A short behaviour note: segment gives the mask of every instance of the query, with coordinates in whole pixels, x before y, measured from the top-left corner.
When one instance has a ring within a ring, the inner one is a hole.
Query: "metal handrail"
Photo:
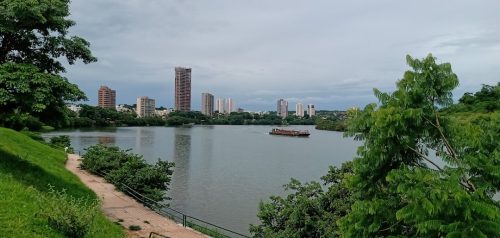
[[[222,230],[238,237],[250,238],[249,236],[236,232],[214,224],[192,216],[188,215],[169,207],[165,207],[165,205],[159,203],[159,202],[152,199],[142,194],[123,183],[114,181],[111,181],[113,184],[122,186],[126,188],[125,193],[131,196],[136,200],[140,202],[144,205],[150,208],[160,215],[172,219],[178,221],[177,219],[181,219],[181,222],[184,228],[185,227],[189,226],[188,218],[195,220],[199,222],[216,228]],[[91,172],[106,179],[107,173]],[[177,216],[169,212],[170,211],[174,212],[182,216]],[[155,205],[156,207],[149,206],[149,204]],[[221,234],[230,237],[232,237],[226,234]]]
[[[155,232],[151,232],[149,236],[149,238],[161,237],[162,238],[169,238],[171,237],[165,236]]]

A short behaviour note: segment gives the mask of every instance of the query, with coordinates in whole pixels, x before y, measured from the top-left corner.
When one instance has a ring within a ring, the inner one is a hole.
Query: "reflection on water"
[[[98,138],[98,142],[102,144],[115,144],[115,137],[113,136],[99,136]]]
[[[138,127],[136,131],[136,147],[140,147],[149,144],[153,144],[155,139],[155,131],[150,128],[146,127]]]
[[[174,152],[173,161],[175,165],[174,171],[172,179],[172,184],[176,184],[170,192],[172,199],[172,208],[179,209],[184,211],[185,207],[174,202],[177,201],[185,201],[189,195],[186,191],[188,191],[189,179],[189,169],[191,150],[191,136],[189,133],[190,128],[175,128],[174,133],[174,146],[173,150]]]
[[[74,148],[78,151],[100,142],[117,145],[122,149],[130,149],[134,152],[144,156],[144,160],[154,164],[158,158],[175,162],[170,191],[166,194],[173,199],[169,202],[172,207],[192,216],[244,234],[248,234],[248,224],[257,222],[257,214],[259,202],[267,199],[272,195],[283,195],[282,185],[288,183],[291,177],[304,181],[317,180],[327,173],[329,164],[339,166],[342,162],[352,159],[359,143],[347,138],[343,138],[342,133],[319,131],[310,126],[289,126],[298,130],[309,129],[312,135],[308,138],[294,138],[268,135],[272,127],[266,126],[195,126],[191,128],[148,127],[135,127],[109,128],[105,130],[83,130],[61,131],[44,134],[45,137],[64,135],[69,135]]]

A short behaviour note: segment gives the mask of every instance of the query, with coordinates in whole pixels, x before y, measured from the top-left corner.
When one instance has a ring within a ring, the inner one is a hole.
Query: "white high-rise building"
[[[216,101],[216,109],[219,113],[224,114],[225,112],[225,99],[221,98],[218,98]]]
[[[296,110],[295,115],[299,117],[304,117],[304,108],[302,103],[298,102],[296,105]]]
[[[226,106],[226,113],[230,114],[231,112],[235,112],[236,110],[236,106],[234,100],[230,98],[229,97],[226,101],[227,105]]]
[[[137,100],[136,112],[138,117],[149,117],[154,115],[155,113],[155,100],[144,96],[145,97],[138,97]]]
[[[283,99],[279,99],[277,102],[277,116],[279,116],[283,118],[286,118],[288,115],[288,102]]]
[[[201,110],[202,114],[210,116],[212,116],[214,109],[214,97],[212,94],[208,93],[202,93],[202,106]]]
[[[316,115],[315,111],[315,107],[314,104],[308,104],[307,109],[307,114],[310,118],[311,117]]]

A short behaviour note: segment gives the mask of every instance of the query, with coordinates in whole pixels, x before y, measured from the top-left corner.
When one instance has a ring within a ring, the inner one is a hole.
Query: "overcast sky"
[[[376,100],[371,91],[375,87],[385,91],[393,90],[396,82],[408,68],[405,62],[406,53],[421,59],[431,52],[441,62],[450,62],[461,83],[455,94],[456,99],[467,91],[476,91],[484,84],[495,84],[500,81],[500,0],[472,1],[468,0],[452,1],[404,1],[400,0],[332,1],[255,0],[251,1],[219,0],[71,0],[72,19],[78,24],[71,29],[71,34],[80,36],[90,41],[92,52],[100,61],[87,65],[81,63],[67,67],[67,76],[71,82],[77,83],[90,99],[89,104],[96,105],[98,86],[106,85],[117,91],[117,103],[133,104],[139,95],[156,99],[157,106],[174,107],[174,66],[192,67],[192,110],[200,110],[201,92],[210,92],[217,98],[233,98],[238,106],[250,110],[275,110],[276,100],[282,98],[289,100],[289,109],[294,111],[297,100],[305,104],[314,103],[319,110],[344,109],[351,106],[362,106]]]

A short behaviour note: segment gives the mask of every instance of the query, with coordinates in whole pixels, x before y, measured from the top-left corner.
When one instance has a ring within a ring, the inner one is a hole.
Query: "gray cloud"
[[[462,83],[455,93],[458,97],[465,92],[479,89],[482,83],[491,84],[500,81],[500,27],[499,2],[495,0],[483,1],[388,1],[296,1],[292,0],[264,1],[240,1],[218,0],[204,1],[146,0],[73,0],[71,5],[72,17],[77,23],[70,33],[87,38],[92,44],[91,48],[100,61],[89,65],[79,64],[68,68],[67,76],[88,94],[91,103],[95,103],[98,85],[105,84],[117,90],[117,103],[134,103],[136,96],[146,95],[156,99],[158,105],[173,107],[174,66],[193,67],[193,109],[199,109],[202,92],[211,92],[217,97],[232,97],[238,106],[252,110],[273,110],[277,98],[289,98],[291,102],[315,103],[318,109],[344,109],[350,106],[360,106],[373,101],[372,88],[376,87],[386,91],[393,90],[395,83],[407,68],[404,55],[409,54],[420,58],[432,52],[441,62],[451,62]]]

